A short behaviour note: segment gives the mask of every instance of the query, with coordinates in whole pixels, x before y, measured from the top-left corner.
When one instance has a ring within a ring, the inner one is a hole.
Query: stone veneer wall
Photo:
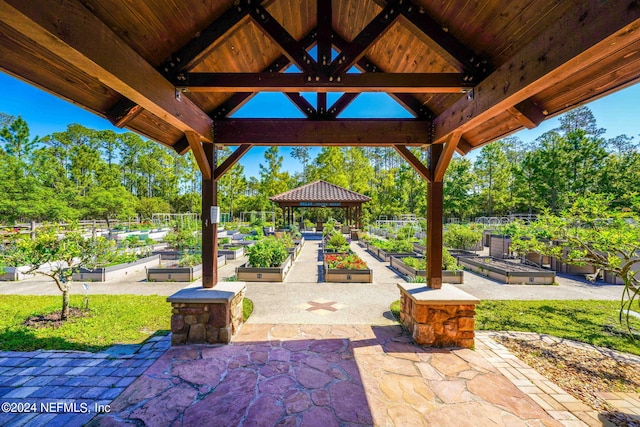
[[[187,303],[181,302],[172,302],[171,330],[172,334],[171,345],[229,343],[239,330],[243,323],[242,303],[244,296],[244,289],[239,292],[228,302],[192,302]]]
[[[474,328],[475,304],[443,304],[437,301],[414,301],[406,292],[401,292],[401,311],[400,316],[402,324],[411,334],[414,341],[418,344],[433,347],[457,347],[472,348],[474,344]]]

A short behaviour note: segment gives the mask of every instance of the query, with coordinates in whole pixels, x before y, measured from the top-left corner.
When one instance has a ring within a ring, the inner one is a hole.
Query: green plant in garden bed
[[[413,243],[409,240],[400,240],[396,239],[388,240],[374,239],[370,239],[369,242],[372,245],[387,252],[394,253],[413,253]]]
[[[466,225],[460,224],[449,224],[443,234],[443,240],[446,246],[457,249],[468,250],[475,248],[482,238],[483,231],[482,227],[476,224],[470,224]]]
[[[260,268],[279,267],[284,262],[288,256],[288,252],[283,242],[273,237],[267,237],[258,241],[257,241],[255,245],[247,249],[247,252],[250,266]]]
[[[202,258],[201,254],[186,254],[181,257],[178,262],[178,266],[181,267],[193,267],[197,265],[202,264]]]
[[[426,270],[426,257],[413,256],[415,257],[404,257],[400,259],[404,264],[417,270]],[[443,248],[443,261],[442,266],[443,270],[455,271],[461,269],[456,260],[449,252],[446,248]]]
[[[324,245],[325,249],[330,250],[336,252],[348,252],[350,249],[349,244],[347,240],[344,235],[337,231],[334,231],[329,237]]]
[[[354,254],[327,254],[323,257],[328,269],[345,269],[360,270],[364,270],[368,269],[366,264],[358,255]]]

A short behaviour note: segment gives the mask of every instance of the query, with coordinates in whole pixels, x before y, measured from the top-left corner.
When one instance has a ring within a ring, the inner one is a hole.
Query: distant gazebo
[[[277,195],[270,197],[270,200],[276,203],[283,211],[283,216],[288,224],[293,223],[293,212],[294,208],[319,208],[323,207],[343,209],[345,214],[345,219],[346,225],[354,225],[359,228],[361,225],[360,220],[362,213],[362,204],[371,200],[369,197],[322,180],[313,182]]]

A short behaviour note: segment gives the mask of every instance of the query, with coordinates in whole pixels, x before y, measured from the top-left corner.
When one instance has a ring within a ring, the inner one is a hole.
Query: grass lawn
[[[167,334],[170,330],[171,307],[164,296],[104,295],[93,295],[89,297],[89,316],[71,319],[58,328],[36,328],[22,325],[30,316],[46,314],[60,310],[62,296],[28,296],[0,295],[0,351],[28,351],[40,349],[101,351],[115,344],[141,343],[155,334]],[[70,295],[71,307],[82,308],[84,299],[84,295]],[[248,316],[253,308],[252,302],[244,298],[243,315]]]
[[[484,301],[476,308],[476,330],[526,331],[542,333],[640,355],[640,319],[630,316],[630,322],[635,338],[630,336],[625,323],[620,324],[619,319],[620,302],[595,300],[567,301],[544,300],[540,301]]]
[[[625,324],[619,324],[619,311],[620,303],[616,301],[585,300],[577,301],[510,301],[484,301],[476,307],[476,330],[521,331],[542,333],[635,354],[640,354],[640,319],[632,317],[630,323],[636,339],[629,335]],[[400,309],[399,301],[395,301],[391,306],[391,310],[399,313]]]

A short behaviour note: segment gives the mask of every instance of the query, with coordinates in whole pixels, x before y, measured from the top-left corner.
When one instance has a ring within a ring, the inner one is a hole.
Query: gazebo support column
[[[211,178],[206,180],[203,175],[202,184],[202,212],[201,216],[202,226],[202,259],[203,263],[202,268],[203,273],[202,282],[204,288],[213,288],[217,283],[218,279],[217,264],[218,239],[217,234],[217,223],[212,223],[211,218],[211,206],[217,206],[217,182],[212,178],[215,171],[216,164],[215,159],[215,148],[213,144],[204,144],[203,148],[212,170]]]
[[[400,321],[409,332],[416,343],[432,347],[448,347],[457,346],[471,348],[474,344],[475,306],[480,300],[448,284],[442,284],[443,220],[443,182],[444,174],[460,137],[454,134],[445,144],[431,145],[429,151],[429,166],[425,166],[411,151],[401,146],[394,147],[427,182],[426,280],[427,286],[414,283],[399,283],[401,306]]]
[[[213,144],[203,144],[192,134],[186,134],[202,173],[202,273],[202,287],[194,287],[188,286],[167,298],[172,305],[171,330],[171,345],[229,343],[243,325],[242,307],[246,286],[244,282],[223,282],[218,284],[217,239],[217,224],[211,221],[211,208],[217,205],[217,180],[224,172],[216,174],[216,150]],[[240,157],[242,153],[235,157]]]

